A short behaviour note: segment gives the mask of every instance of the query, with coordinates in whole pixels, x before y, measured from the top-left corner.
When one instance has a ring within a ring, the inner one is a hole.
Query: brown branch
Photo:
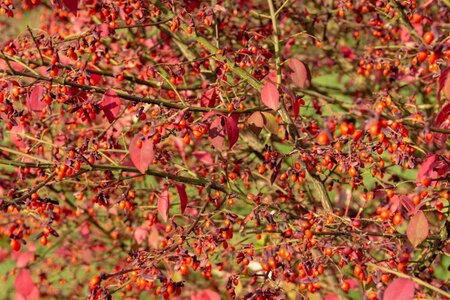
[[[229,109],[225,109],[196,106],[186,106],[169,101],[160,99],[154,99],[146,97],[141,97],[129,94],[125,92],[117,90],[114,90],[119,97],[123,99],[141,103],[146,103],[175,109],[198,112],[206,112],[215,111],[225,113],[229,113]],[[17,75],[60,84],[78,88],[82,89],[86,91],[90,91],[101,94],[105,94],[109,89],[101,87],[79,84],[75,82],[64,79],[46,77],[38,74],[33,74],[17,71],[12,69],[9,71],[4,71],[0,72],[1,73],[6,73],[12,75]],[[259,111],[265,111],[269,109],[262,107],[254,107],[246,109],[233,111],[235,112],[232,113],[243,114]]]
[[[164,172],[150,169],[146,171],[146,175],[149,175],[161,178],[165,178],[184,183],[189,184],[200,186],[209,186],[213,189],[223,192],[227,194],[230,192],[226,187],[215,182],[209,181],[205,179],[182,176]],[[80,168],[83,170],[95,171],[96,170],[102,170],[119,171],[135,173],[141,173],[137,168],[125,166],[96,165],[84,165]],[[53,164],[49,164],[26,162],[22,162],[14,161],[10,160],[0,159],[0,164],[14,166],[47,169],[55,167]]]

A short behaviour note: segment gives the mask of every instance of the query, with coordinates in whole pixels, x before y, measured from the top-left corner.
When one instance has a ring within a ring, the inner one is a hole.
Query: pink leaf
[[[111,123],[116,119],[120,112],[120,100],[119,96],[113,91],[109,90],[104,94],[101,104],[101,108],[103,111],[109,122],[110,123]]]
[[[140,134],[136,134],[132,140],[129,147],[129,151],[131,159],[135,167],[144,175],[149,166],[153,161],[154,157],[154,147],[152,139],[144,139],[143,141],[143,136]]]
[[[412,218],[409,222],[407,226],[407,236],[409,240],[414,247],[416,247],[427,238],[429,232],[429,228],[428,221],[425,215],[422,211],[418,211]]]
[[[237,120],[236,120],[232,117],[225,117],[226,132],[227,132],[229,146],[230,150],[237,141],[239,137],[239,129],[237,124]]]
[[[26,297],[32,293],[35,286],[32,280],[30,273],[27,269],[20,269],[20,270],[15,280],[14,285],[17,293],[26,298]]]
[[[340,299],[338,295],[334,294],[328,294],[324,296],[323,299],[324,300],[338,300]]]
[[[196,159],[197,159],[207,165],[212,165],[214,162],[214,160],[212,156],[209,152],[203,151],[194,151],[192,153]]]
[[[158,198],[157,209],[158,207],[158,212],[161,216],[164,221],[165,222],[166,222],[168,218],[169,208],[169,192],[167,186],[160,194]]]
[[[157,226],[152,226],[150,230],[150,232],[148,236],[148,242],[151,247],[157,249],[159,245],[160,235],[159,237],[158,229],[155,227]]]
[[[26,100],[26,102],[28,110],[36,112],[41,112],[42,110],[47,104],[44,100],[43,102],[44,92],[45,90],[43,86],[39,85],[35,85],[37,86],[34,86],[31,92],[28,96]]]
[[[76,16],[77,15],[78,5],[78,0],[63,0],[64,5]]]
[[[194,300],[219,300],[221,299],[220,295],[216,292],[208,289],[205,289],[192,295],[191,299]]]
[[[181,212],[183,214],[186,208],[188,201],[188,197],[185,189],[185,185],[183,184],[176,184],[176,188],[180,198],[180,202]]]
[[[268,81],[266,81],[262,89],[261,94],[262,102],[268,107],[274,110],[277,110],[279,105],[279,93],[277,88],[272,82]]]
[[[259,128],[263,128],[264,126],[264,120],[262,115],[261,112],[255,112],[247,119],[247,123],[250,125],[252,125]]]
[[[414,297],[415,290],[414,283],[412,280],[402,278],[398,278],[394,280],[393,280],[391,284],[387,287],[385,291],[384,290],[383,300],[412,300]]]
[[[16,266],[17,268],[21,268],[26,267],[29,263],[29,262],[33,260],[34,256],[34,252],[22,252],[24,253],[19,253],[18,257],[16,259]]]
[[[290,59],[288,65],[292,72],[290,75],[291,80],[295,83],[294,84],[300,88],[304,88],[309,86],[311,81],[311,75],[309,70],[307,66],[301,61],[297,59],[293,58],[294,59]]]
[[[213,146],[218,150],[222,150],[223,148],[224,140],[225,136],[224,127],[222,124],[222,119],[221,117],[213,120],[210,126],[209,131],[209,139]]]
[[[148,234],[148,232],[146,228],[142,226],[136,229],[133,235],[133,236],[138,244],[141,244],[146,238]]]
[[[18,125],[13,127],[12,128],[10,131],[10,138],[14,145],[21,149],[25,148],[26,146],[25,141],[23,135],[25,132],[24,128],[22,125]]]

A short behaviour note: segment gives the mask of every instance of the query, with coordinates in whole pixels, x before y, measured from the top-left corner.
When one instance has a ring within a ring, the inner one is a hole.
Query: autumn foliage
[[[382,0],[315,1],[273,0],[184,0],[122,0],[110,1],[82,0],[0,0],[0,29],[15,25],[21,28],[12,38],[0,38],[0,282],[5,299],[305,299],[449,299],[450,163],[450,1]],[[18,25],[34,13],[36,27]]]

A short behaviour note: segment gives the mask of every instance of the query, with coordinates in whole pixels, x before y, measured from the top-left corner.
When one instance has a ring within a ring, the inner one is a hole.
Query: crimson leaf
[[[176,188],[180,198],[180,203],[181,213],[183,214],[186,208],[188,201],[188,197],[185,189],[185,185],[183,184],[176,184]]]

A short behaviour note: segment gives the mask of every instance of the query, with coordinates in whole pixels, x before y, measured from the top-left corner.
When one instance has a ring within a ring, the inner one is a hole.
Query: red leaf
[[[23,296],[24,297],[26,297],[32,293],[33,289],[35,286],[32,280],[30,273],[27,269],[20,269],[19,273],[16,278],[14,284],[17,293]]]
[[[140,134],[136,134],[132,140],[129,147],[129,151],[131,159],[135,167],[144,175],[149,166],[153,161],[154,157],[154,147],[152,139],[144,139],[143,141],[143,136]],[[140,142],[138,141],[142,141],[142,144],[140,148],[139,147]]]
[[[213,146],[218,150],[222,150],[224,142],[225,134],[224,126],[222,124],[222,120],[224,120],[220,117],[213,120],[210,126],[209,131],[209,139]]]
[[[227,132],[229,146],[230,150],[237,141],[239,137],[239,133],[238,122],[232,117],[225,117],[226,132]]]
[[[393,280],[391,284],[387,287],[385,291],[384,290],[383,300],[412,300],[414,297],[415,290],[414,283],[412,280],[402,278],[398,278],[394,280]]]
[[[435,121],[435,125],[440,128],[445,129],[450,129],[450,117],[449,119],[450,111],[450,102],[443,106],[443,107],[438,114]],[[441,148],[445,146],[448,135],[443,133],[434,133],[433,135],[435,144],[439,147]],[[448,84],[449,88],[449,94],[450,92],[450,83]]]
[[[214,88],[210,88],[212,89],[209,89],[205,92],[202,95],[200,103],[202,107],[214,107],[216,102],[217,94],[216,89]]]
[[[214,160],[212,156],[209,152],[203,151],[195,151],[191,153],[195,156],[195,158],[207,165],[212,165],[214,162]]]
[[[119,96],[113,91],[109,90],[104,94],[101,104],[101,108],[103,111],[109,122],[110,123],[111,123],[116,119],[120,112],[120,100]]]
[[[290,75],[291,80],[295,83],[294,84],[300,88],[304,88],[309,86],[311,81],[311,75],[309,70],[307,66],[301,61],[297,59],[293,58],[294,59],[290,59],[288,65],[292,72]]]
[[[450,71],[450,67],[447,68],[441,72],[438,82],[438,86],[437,95],[438,103],[440,104],[441,95],[441,91],[444,90],[444,94],[447,99],[450,100],[450,75],[449,77]]]
[[[164,221],[165,222],[166,222],[168,218],[169,208],[169,192],[167,186],[160,194],[158,198],[157,208],[159,213]]]
[[[76,16],[77,14],[78,4],[78,0],[63,0],[64,5]]]
[[[437,178],[437,172],[433,170],[433,166],[438,156],[439,155],[433,154],[435,155],[431,155],[424,159],[420,167],[419,168],[417,178],[417,183],[421,185],[423,178],[428,177],[426,178],[435,179]]]
[[[272,82],[268,81],[266,81],[262,89],[261,94],[262,102],[268,107],[274,110],[277,110],[279,105],[279,93],[277,88]]]
[[[293,99],[292,102],[294,117],[296,120],[299,114],[301,105],[305,102],[304,101],[303,99]]]
[[[180,198],[180,202],[181,212],[183,214],[186,208],[188,201],[188,197],[185,189],[185,185],[183,184],[176,184],[176,188]]]
[[[259,135],[259,134],[264,126],[264,120],[263,115],[259,112],[254,112],[247,120],[249,127],[255,134]]]
[[[450,170],[450,164],[445,161],[446,160],[441,159],[439,155],[433,154],[424,159],[421,166],[419,167],[417,179],[417,184],[422,184],[424,178],[429,178],[431,181],[431,186],[434,187],[437,183],[436,179],[440,177],[444,177]]]
[[[44,100],[43,102],[44,91],[45,91],[44,87],[40,85],[36,85],[28,96],[26,100],[27,108],[31,111],[37,112],[41,112],[42,110],[47,104]]]
[[[416,247],[427,238],[429,232],[429,228],[428,221],[425,215],[422,211],[418,211],[412,218],[409,222],[407,226],[407,236],[409,240],[414,247]]]

